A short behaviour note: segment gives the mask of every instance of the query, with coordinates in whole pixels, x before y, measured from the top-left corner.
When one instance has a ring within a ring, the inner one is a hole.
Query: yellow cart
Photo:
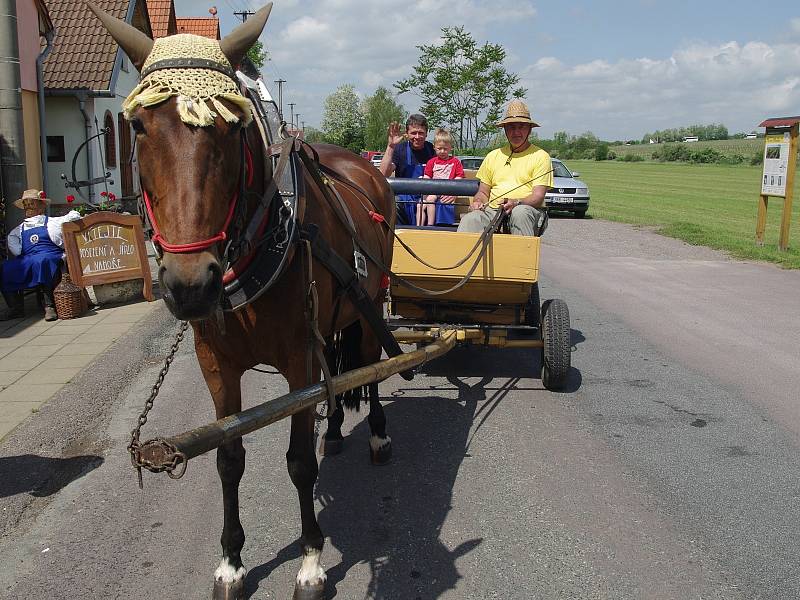
[[[442,330],[456,328],[459,344],[475,344],[499,347],[528,347],[541,349],[542,382],[547,389],[556,390],[565,387],[570,369],[571,351],[569,313],[566,303],[560,299],[548,300],[540,304],[538,280],[539,272],[540,238],[496,233],[490,239],[482,255],[478,234],[431,228],[397,228],[394,247],[388,321],[398,342],[424,345],[437,338]]]

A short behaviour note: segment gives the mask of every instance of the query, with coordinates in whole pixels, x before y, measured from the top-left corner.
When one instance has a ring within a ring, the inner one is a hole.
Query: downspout
[[[93,167],[92,160],[92,152],[88,143],[86,147],[87,161],[87,181],[89,182],[88,191],[88,203],[94,203],[94,196],[92,180]],[[85,126],[85,141],[88,141],[91,136],[91,120],[85,108],[86,99],[85,95],[76,95],[78,102],[80,111],[83,115]]]
[[[47,193],[47,151],[45,121],[45,102],[44,98],[45,90],[43,75],[43,65],[44,61],[52,50],[52,44],[55,32],[51,30],[45,33],[46,47],[39,55],[36,60],[36,69],[38,89],[39,126],[40,134],[40,157],[42,168],[42,189]]]
[[[18,24],[16,6],[16,0],[0,0],[0,137],[3,142],[0,146],[0,167],[3,181],[2,196],[6,202],[5,225],[10,228],[21,221],[22,212],[10,203],[20,197],[27,184],[27,175],[25,161],[24,130],[22,108],[21,79],[18,39]]]

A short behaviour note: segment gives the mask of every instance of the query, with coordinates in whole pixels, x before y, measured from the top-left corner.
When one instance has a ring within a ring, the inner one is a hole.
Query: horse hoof
[[[212,600],[244,600],[244,579],[239,580],[234,582],[224,582],[220,580],[215,580]]]
[[[325,438],[323,446],[323,456],[331,456],[336,455],[341,453],[343,449],[343,444],[344,440],[342,438],[336,439],[331,439]]]
[[[292,600],[325,600],[325,582],[319,582],[311,585],[302,585],[296,584],[292,598]]]
[[[376,450],[370,446],[370,451],[371,463],[376,466],[382,466],[391,463],[392,459],[392,446],[390,441]]]

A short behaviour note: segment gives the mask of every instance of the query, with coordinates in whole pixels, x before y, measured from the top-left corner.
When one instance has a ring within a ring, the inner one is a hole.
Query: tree
[[[369,150],[381,150],[386,146],[387,138],[387,126],[394,121],[401,123],[405,121],[407,114],[403,107],[397,103],[392,93],[383,86],[377,88],[374,94],[366,98],[363,103],[363,110],[365,122],[364,149]]]
[[[364,144],[364,116],[360,106],[360,102],[353,85],[342,85],[325,99],[322,127],[326,140],[332,143],[351,150],[356,153],[360,152]]]
[[[304,140],[309,143],[323,143],[328,142],[323,132],[318,129],[309,126],[304,129]]]
[[[441,44],[423,45],[417,46],[421,53],[414,73],[409,77],[394,84],[400,93],[413,91],[419,95],[423,102],[421,109],[432,123],[449,127],[459,147],[474,149],[485,144],[495,132],[495,123],[500,119],[502,107],[511,97],[523,98],[527,90],[518,86],[519,76],[507,71],[503,65],[507,53],[501,45],[485,43],[480,46],[463,27],[443,27]]]
[[[261,68],[269,57],[268,52],[264,50],[263,43],[257,40],[250,48],[247,52],[246,55],[257,69]]]

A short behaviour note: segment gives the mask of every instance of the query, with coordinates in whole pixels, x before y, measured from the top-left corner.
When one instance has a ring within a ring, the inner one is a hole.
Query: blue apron
[[[50,240],[47,228],[48,217],[45,217],[44,225],[23,230],[21,234],[22,240],[22,252],[20,256],[5,261],[2,270],[2,292],[13,292],[34,287],[40,285],[51,286],[53,281],[59,271],[63,253],[63,249]]]

